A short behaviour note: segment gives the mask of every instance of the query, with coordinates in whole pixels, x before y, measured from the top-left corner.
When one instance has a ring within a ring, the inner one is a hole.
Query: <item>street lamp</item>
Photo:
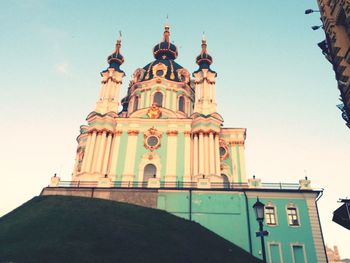
[[[257,237],[261,236],[261,243],[263,259],[263,262],[266,263],[266,256],[264,240],[264,236],[266,236],[268,235],[268,231],[264,231],[263,229],[264,213],[264,209],[265,205],[261,202],[260,203],[258,196],[256,202],[253,206],[256,215],[256,219],[259,223],[259,231],[255,233]]]
[[[314,12],[321,12],[319,10],[307,9],[306,11],[305,9],[305,14],[310,14]]]

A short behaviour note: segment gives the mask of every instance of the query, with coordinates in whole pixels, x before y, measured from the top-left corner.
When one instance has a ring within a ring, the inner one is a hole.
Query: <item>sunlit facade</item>
[[[177,47],[170,42],[169,26],[165,26],[163,41],[155,45],[153,52],[155,60],[144,67],[136,69],[129,84],[127,94],[120,102],[120,90],[125,74],[120,68],[124,60],[120,52],[121,40],[118,40],[114,53],[108,57],[109,67],[101,73],[102,77],[100,91],[95,110],[87,116],[88,125],[81,126],[81,133],[78,138],[78,146],[76,162],[73,174],[73,181],[97,181],[101,178],[109,178],[112,184],[170,185],[177,183],[197,183],[209,188],[214,184],[234,183],[243,185],[247,183],[245,168],[244,148],[246,128],[223,128],[223,119],[216,109],[216,73],[210,66],[213,60],[207,51],[207,43],[203,36],[200,53],[196,59],[199,68],[192,74],[175,61],[178,55]],[[122,110],[118,110],[121,104]]]
[[[310,182],[307,178],[301,180],[296,184],[265,184],[258,178],[246,178],[244,150],[245,152],[246,128],[227,128],[223,126],[223,117],[217,112],[216,89],[215,85],[217,74],[211,67],[213,59],[208,53],[206,40],[203,35],[200,54],[196,57],[197,69],[192,74],[175,61],[178,55],[177,47],[170,42],[170,28],[166,23],[163,41],[154,46],[153,51],[155,60],[143,67],[136,69],[129,84],[126,96],[120,99],[120,90],[125,74],[120,67],[124,61],[121,51],[121,38],[118,39],[115,50],[108,58],[109,67],[100,73],[102,77],[100,90],[95,109],[87,117],[88,124],[81,126],[75,164],[71,182],[62,182],[57,176],[53,177],[50,186],[42,191],[42,195],[71,195],[101,198],[130,203],[164,210],[180,217],[197,222],[224,238],[260,258],[262,254],[261,244],[255,233],[258,229],[253,207],[258,197],[265,205],[265,217],[264,228],[270,233],[266,238],[266,254],[269,262],[326,262],[326,256],[317,207],[317,201],[323,190],[312,189]]]
[[[326,39],[318,44],[328,61],[332,64],[340,93],[341,104],[337,105],[342,112],[342,118],[346,121],[346,125],[350,128],[350,1],[328,0],[317,0],[325,33]]]

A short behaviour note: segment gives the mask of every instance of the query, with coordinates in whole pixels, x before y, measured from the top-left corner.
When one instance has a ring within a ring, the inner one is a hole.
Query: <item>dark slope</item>
[[[133,205],[104,200],[75,197],[57,196],[49,196],[45,197],[36,197],[4,216],[0,220],[0,262],[129,262],[202,262],[261,262],[248,253],[199,225],[199,224],[182,219],[160,210],[145,208]]]

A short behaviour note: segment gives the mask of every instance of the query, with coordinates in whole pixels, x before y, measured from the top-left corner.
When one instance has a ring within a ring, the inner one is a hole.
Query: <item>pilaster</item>
[[[178,131],[176,130],[171,130],[167,131],[168,138],[167,149],[167,160],[166,169],[165,182],[172,182],[176,181],[176,166],[177,146],[177,139]]]

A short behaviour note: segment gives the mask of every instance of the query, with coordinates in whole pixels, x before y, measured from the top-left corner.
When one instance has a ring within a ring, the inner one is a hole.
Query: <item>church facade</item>
[[[57,194],[96,197],[131,203],[164,210],[186,219],[195,221],[260,258],[262,257],[262,247],[255,233],[258,229],[253,207],[258,197],[265,205],[265,217],[264,228],[270,233],[266,238],[266,251],[268,262],[327,262],[316,202],[323,192],[311,188],[310,181],[306,178],[301,180],[296,184],[263,184],[259,178],[246,178],[244,150],[246,135],[246,128],[223,128],[223,119],[216,109],[215,82],[217,75],[211,68],[213,58],[208,54],[206,41],[203,36],[200,54],[195,58],[199,68],[192,73],[175,62],[178,55],[177,47],[171,43],[169,26],[165,25],[163,41],[153,47],[154,61],[141,68],[136,69],[129,84],[126,96],[120,99],[120,90],[125,74],[120,67],[125,60],[121,53],[121,38],[118,39],[115,50],[108,58],[109,67],[100,73],[102,77],[100,90],[95,110],[87,116],[87,125],[81,126],[72,181],[62,183],[57,176],[52,178],[51,185],[43,190],[42,195],[53,195]]]
[[[222,128],[223,118],[216,112],[215,83],[217,73],[210,68],[212,60],[206,49],[207,45],[205,39],[202,40],[202,51],[196,60],[199,67],[193,74],[192,80],[190,72],[175,62],[178,52],[176,46],[169,42],[169,27],[165,26],[164,40],[153,48],[155,60],[144,67],[136,70],[129,85],[127,95],[119,102],[120,89],[125,73],[119,68],[124,59],[120,52],[121,42],[119,38],[114,54],[108,56],[109,68],[101,73],[102,77],[102,83],[95,111],[87,116],[88,126],[81,126],[81,133],[78,139],[78,148],[75,168],[73,174],[73,181],[97,181],[101,177],[108,177],[114,181],[130,184],[165,184],[201,182],[209,187],[213,183],[246,183],[244,152],[244,146],[246,130],[241,128]],[[119,104],[124,108],[118,113]]]

